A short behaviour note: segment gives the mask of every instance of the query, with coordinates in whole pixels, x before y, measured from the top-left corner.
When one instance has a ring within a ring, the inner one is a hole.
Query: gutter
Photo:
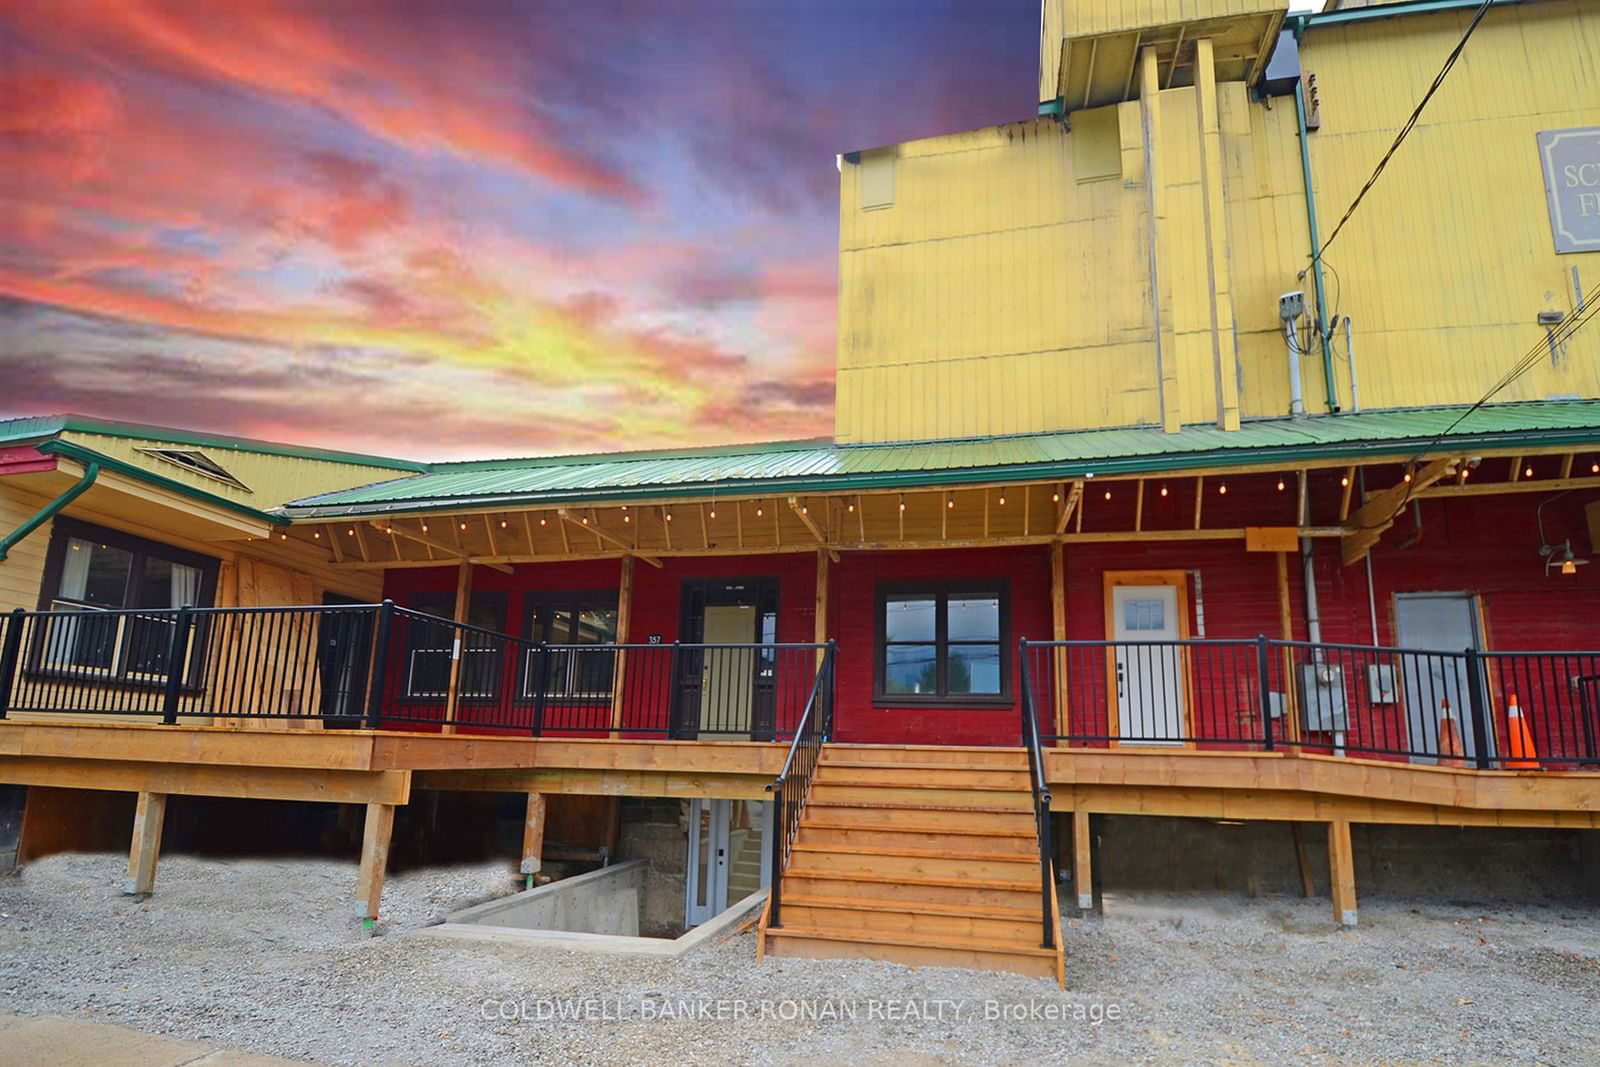
[[[143,468],[103,454],[72,442],[55,439],[38,444],[35,449],[42,454],[62,456],[83,464],[114,472],[202,502],[226,509],[274,526],[287,525],[287,520],[281,515],[259,510],[152,472]]]
[[[80,480],[47,504],[13,531],[0,539],[0,562],[8,557],[9,550],[39,527],[50,520],[94,484],[100,472],[99,462],[89,461]]]
[[[1309,25],[1318,28],[1372,21],[1400,16],[1429,14],[1478,8],[1482,0],[1401,0],[1383,5],[1317,13],[1303,13],[1290,17],[1297,40]],[[1492,0],[1491,7],[1514,6],[1525,0]]]
[[[931,488],[1071,480],[1094,477],[1181,474],[1271,463],[1296,464],[1313,461],[1409,458],[1419,448],[1436,443],[1431,435],[1375,441],[1332,444],[1312,443],[1255,447],[1225,452],[1203,451],[1101,460],[1079,460],[899,473],[794,477],[783,479],[681,483],[621,491],[609,487],[544,494],[503,494],[448,498],[430,498],[290,508],[276,518],[281,523],[472,510],[551,507],[576,503],[627,503],[714,497],[718,494],[769,495]],[[1474,447],[1499,450],[1538,446],[1594,446],[1598,438],[1595,428],[1451,436],[1437,443],[1437,448],[1458,451]]]

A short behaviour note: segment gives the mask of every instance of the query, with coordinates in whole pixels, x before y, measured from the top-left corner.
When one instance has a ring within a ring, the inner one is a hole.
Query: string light
[[[631,516],[625,513],[623,517],[625,524],[631,523]]]
[[[955,503],[952,494],[947,497],[947,509],[954,509]]]
[[[900,494],[898,506],[899,510],[902,514],[905,510],[905,504],[903,494]]]
[[[1060,501],[1060,496],[1059,492],[1054,492],[1052,495],[1052,502],[1057,503]]]
[[[758,502],[756,509],[756,516],[759,518],[763,516],[763,510],[762,506]]]
[[[856,509],[855,504],[852,502],[848,504],[847,509],[849,513],[854,513]]]
[[[1163,497],[1167,497],[1169,492],[1167,485],[1162,485],[1160,489],[1160,495]]]
[[[547,518],[541,515],[539,522],[542,527],[547,525]]]
[[[673,513],[669,510],[665,512],[665,521],[669,523],[673,521]]]
[[[429,528],[426,523],[421,523],[421,529],[423,533],[427,533]]]
[[[1591,474],[1600,474],[1600,463],[1596,463],[1591,465]]]
[[[1528,466],[1524,472],[1524,476],[1528,478],[1532,478],[1534,473],[1532,466]]]
[[[502,529],[508,528],[508,521],[503,518],[499,524]]]
[[[462,531],[466,531],[468,527],[466,522],[461,522],[459,525],[459,529]]]
[[[581,520],[583,525],[588,525],[589,519],[586,515]]]
[[[1412,480],[1412,475],[1408,470],[1403,476],[1403,483],[1409,484]]]
[[[1277,490],[1281,492],[1285,490],[1285,481],[1281,478],[1277,480],[1276,486]]]
[[[1348,476],[1342,476],[1340,482],[1341,487],[1348,487],[1350,483],[1350,480]]]
[[[1109,489],[1104,492],[1104,499],[1109,502],[1112,498],[1112,493]]]
[[[347,536],[354,537],[355,535],[355,530],[352,526],[347,532]]]
[[[715,521],[716,517],[716,511],[714,505],[709,512],[709,518]]]
[[[803,504],[801,507],[801,512],[804,516],[809,514],[809,509],[808,505]]]
[[[1226,495],[1227,491],[1227,486],[1225,483],[1221,483],[1218,488],[1219,495]]]
[[[320,535],[321,537],[320,531],[314,531],[313,533],[314,539],[320,539]]]

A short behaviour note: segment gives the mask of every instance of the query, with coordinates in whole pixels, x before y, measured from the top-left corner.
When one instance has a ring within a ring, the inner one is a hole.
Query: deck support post
[[[393,828],[395,807],[389,804],[367,803],[355,902],[356,917],[362,919],[374,919],[378,917]]]
[[[1302,897],[1308,899],[1314,895],[1315,888],[1302,824],[1297,821],[1290,823],[1291,832],[1301,886]]]
[[[1352,927],[1357,925],[1358,920],[1354,865],[1350,826],[1348,819],[1335,819],[1328,824],[1328,845],[1334,916],[1336,923],[1341,926]]]
[[[467,642],[465,632],[457,629],[453,635],[452,652],[445,713],[442,733],[454,733],[459,704],[460,682]],[[459,564],[453,617],[456,624],[466,623],[470,617],[472,582],[472,562],[464,561]]]
[[[166,807],[167,793],[140,792],[137,798],[128,868],[124,891],[128,895],[148,895],[153,891]]]
[[[531,792],[527,794],[527,802],[520,868],[520,873],[530,876],[540,872],[541,868],[547,809],[547,798],[543,793]]]
[[[633,555],[623,555],[620,570],[616,642],[619,646],[629,642],[631,622],[635,563]],[[614,668],[610,738],[615,739],[620,737],[623,723],[624,691],[624,682],[626,663],[626,649],[618,649],[614,655]]]
[[[1091,824],[1090,813],[1081,807],[1073,810],[1073,883],[1080,912],[1087,912],[1093,910],[1093,897],[1091,851]]]
[[[826,548],[818,548],[816,555],[816,574],[814,632],[814,643],[820,646],[825,645],[828,639],[828,612],[830,569],[830,557]],[[816,658],[816,665],[820,669],[825,654],[824,650],[819,648]]]
[[[1052,641],[1059,643],[1067,639],[1064,547],[1060,540],[1050,542],[1049,563],[1051,574]],[[1058,647],[1052,650],[1051,674],[1052,678],[1054,712],[1051,726],[1059,738],[1069,733],[1067,714],[1068,687],[1066,650]]]

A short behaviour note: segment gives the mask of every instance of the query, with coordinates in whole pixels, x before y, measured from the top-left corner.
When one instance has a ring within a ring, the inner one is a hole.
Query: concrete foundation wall
[[[647,863],[639,859],[562,880],[476,906],[451,915],[451,922],[530,930],[546,930],[631,937],[639,936],[646,895]]]
[[[621,808],[621,829],[618,856],[620,860],[644,860],[646,865],[644,911],[639,932],[651,937],[676,937],[684,932],[687,859],[686,802],[663,798],[623,798]]]
[[[1351,827],[1358,891],[1455,901],[1520,900],[1579,900],[1600,895],[1600,831],[1369,825],[1357,824]],[[1102,890],[1218,890],[1257,894],[1299,894],[1300,879],[1290,824],[1270,821],[1221,826],[1212,820],[1108,815],[1094,817],[1096,883]],[[1306,822],[1301,830],[1317,894],[1329,892],[1326,825]]]

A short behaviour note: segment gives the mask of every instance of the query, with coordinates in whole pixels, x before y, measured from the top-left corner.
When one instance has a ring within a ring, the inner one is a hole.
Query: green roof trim
[[[364,454],[270,442],[248,438],[93,418],[71,414],[0,419],[0,445],[49,438],[66,432],[139,439],[194,446],[411,472],[423,472],[430,468],[421,462]]]
[[[283,514],[266,512],[166,477],[139,466],[114,458],[72,442],[52,439],[39,444],[36,450],[42,454],[62,456],[84,464],[119,473],[151,485],[243,515],[273,526],[286,525],[289,521]]]
[[[824,441],[727,446],[715,448],[439,464],[419,475],[310,497],[285,505],[284,514],[301,519],[469,508],[549,506],[596,501],[632,502],[716,494],[846,492],[1147,474],[1273,463],[1291,464],[1347,459],[1407,458],[1444,435],[1440,448],[1600,447],[1600,400],[1535,402],[1484,407],[1470,413],[1460,406],[1251,421],[1236,432],[1198,425],[1170,435],[1153,428],[1124,428],[943,441],[866,445],[838,445]]]

